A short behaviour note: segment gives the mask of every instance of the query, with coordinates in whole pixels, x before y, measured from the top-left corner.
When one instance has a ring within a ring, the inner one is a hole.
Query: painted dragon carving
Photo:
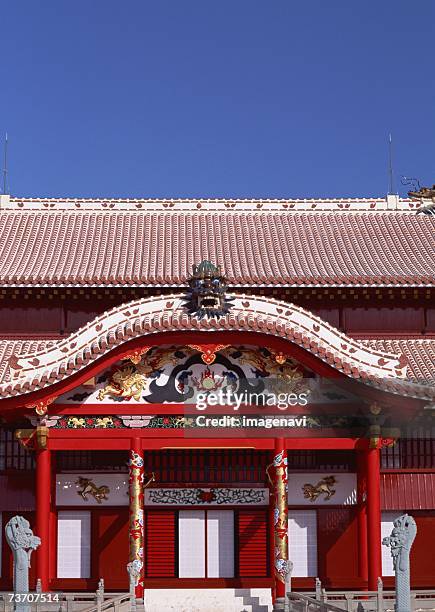
[[[335,489],[332,487],[338,482],[334,476],[329,476],[324,478],[323,478],[315,485],[307,483],[303,485],[302,489],[304,494],[304,498],[308,499],[312,502],[314,502],[320,497],[318,496],[325,495],[324,500],[326,501],[330,500],[332,496],[336,493]]]
[[[101,402],[106,396],[111,396],[117,398],[121,398],[128,401],[133,398],[136,401],[140,401],[143,393],[147,390],[149,384],[154,373],[159,373],[164,366],[169,363],[176,364],[177,360],[174,356],[174,349],[156,349],[151,356],[147,354],[137,363],[131,363],[123,365],[114,371],[111,376],[109,382],[104,388],[100,390],[97,396]]]
[[[84,501],[88,501],[88,495],[90,495],[96,500],[98,504],[101,504],[103,500],[108,500],[107,496],[110,492],[110,488],[106,485],[97,486],[91,479],[80,476],[76,482],[76,484],[82,489],[77,491],[77,494],[81,496]]]
[[[276,394],[283,393],[295,393],[303,391],[308,392],[308,390],[305,385],[302,372],[297,368],[288,363],[281,365],[274,363],[268,368],[270,378],[267,381],[267,388]]]
[[[282,393],[295,393],[304,391],[308,394],[309,390],[304,380],[304,375],[298,366],[292,360],[281,354],[271,354],[267,356],[249,348],[241,347],[235,350],[237,357],[238,363],[252,366],[257,375],[263,376],[268,391],[275,394]],[[235,349],[226,349],[223,353],[231,357]]]
[[[136,370],[136,366],[132,365],[127,365],[116,371],[112,375],[110,383],[98,392],[98,399],[101,401],[108,395],[130,399],[132,398],[139,402],[142,394],[145,390],[147,385],[147,380],[144,375]]]

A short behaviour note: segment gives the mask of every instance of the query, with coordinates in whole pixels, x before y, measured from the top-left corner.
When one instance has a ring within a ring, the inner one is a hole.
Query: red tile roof
[[[50,348],[57,341],[49,340],[26,340],[6,339],[0,339],[0,384],[9,380],[8,369],[9,371],[9,359],[14,355],[26,354],[36,352]]]
[[[139,205],[149,210],[130,209],[112,210],[109,202],[99,202],[98,209],[71,209],[74,204],[19,200],[14,202],[14,209],[0,209],[0,285],[7,286],[67,285],[74,286],[112,286],[159,285],[176,286],[184,283],[193,263],[206,259],[221,265],[231,284],[248,286],[271,285],[358,285],[369,286],[392,285],[434,285],[435,218],[402,210],[394,212],[381,210],[374,202],[372,212],[352,212],[335,202],[336,212],[283,208],[283,201],[273,206],[268,200],[266,209],[254,209],[255,202],[250,202],[251,209],[221,208],[204,203],[201,209],[162,209],[166,202],[161,201],[157,211],[149,201]],[[38,206],[37,210],[27,210],[26,206]],[[86,201],[77,205],[82,206],[94,204]]]
[[[404,354],[407,360],[408,367],[407,370],[407,378],[417,381],[427,381],[435,385],[435,339],[377,339],[375,340],[363,340],[362,342],[367,345],[376,350],[396,354]]]

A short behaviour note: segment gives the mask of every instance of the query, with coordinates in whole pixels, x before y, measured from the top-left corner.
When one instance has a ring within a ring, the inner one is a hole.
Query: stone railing
[[[90,608],[86,608],[83,612],[128,612],[135,611],[139,612],[140,609],[136,602],[132,605],[131,598],[129,592],[124,594],[116,597],[113,597],[102,602],[100,601],[94,606]]]
[[[289,612],[343,612],[344,608],[338,607],[326,601],[317,600],[305,594],[289,592],[286,598],[285,609]]]
[[[130,612],[133,608],[131,605],[129,593],[100,593],[62,593],[58,602],[47,602],[31,603],[30,608],[31,612]],[[0,612],[13,612],[14,608],[14,604],[8,600],[11,593],[0,593]],[[136,608],[137,612],[143,612],[139,604]]]
[[[377,591],[327,591],[318,588],[316,592],[296,593],[287,593],[286,608],[288,612],[331,612],[339,610],[349,612],[395,612],[395,591],[384,591],[380,583]],[[421,590],[411,592],[411,612],[435,612],[435,590]]]

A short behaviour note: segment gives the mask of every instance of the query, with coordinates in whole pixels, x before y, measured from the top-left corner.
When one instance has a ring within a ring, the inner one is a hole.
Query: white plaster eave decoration
[[[304,348],[349,377],[363,380],[402,379],[406,378],[406,361],[403,355],[386,353],[368,347],[361,342],[350,338],[312,313],[298,306],[266,297],[238,296],[235,300],[231,312],[224,317],[198,320],[195,316],[189,316],[184,307],[184,294],[178,294],[169,296],[146,298],[123,304],[104,313],[74,333],[47,349],[26,355],[13,356],[9,363],[10,382],[0,385],[0,396],[8,397],[26,393],[42,388],[71,376],[110,351],[134,338],[167,331],[254,331],[286,339]]]
[[[61,211],[78,213],[89,211],[98,211],[110,213],[123,211],[130,212],[174,212],[194,211],[199,214],[204,212],[223,211],[227,213],[244,211],[259,214],[263,212],[279,211],[316,213],[317,212],[368,212],[372,213],[387,212],[404,212],[413,213],[432,200],[418,200],[406,198],[381,198],[377,197],[367,198],[326,198],[318,199],[314,198],[300,199],[221,199],[217,198],[205,199],[128,199],[34,198],[10,198],[6,196],[1,196],[1,210],[40,211],[44,214]]]

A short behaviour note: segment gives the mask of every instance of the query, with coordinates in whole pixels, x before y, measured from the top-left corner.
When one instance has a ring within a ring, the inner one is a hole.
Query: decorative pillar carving
[[[288,479],[287,456],[284,439],[275,439],[275,450],[273,460],[267,469],[268,474],[272,487],[273,513],[274,553],[274,570],[276,597],[274,609],[279,610],[284,609],[284,604],[286,584],[290,568],[288,549]]]
[[[43,592],[49,591],[49,579],[50,533],[51,499],[51,451],[46,448],[36,450],[36,531],[41,540],[41,544],[36,552],[36,577],[41,580],[41,587]]]
[[[14,593],[20,594],[29,592],[29,570],[32,551],[37,549],[41,542],[40,538],[34,535],[31,529],[28,521],[21,516],[14,516],[7,524],[5,528],[6,539],[13,553],[13,585]],[[17,612],[30,612],[31,607],[30,603],[18,601],[13,609]]]
[[[408,612],[412,611],[411,602],[410,577],[410,567],[409,558],[411,548],[417,533],[417,527],[414,519],[406,513],[394,521],[394,527],[390,536],[383,539],[383,544],[390,547],[395,574],[396,598],[395,612]]]
[[[367,486],[367,522],[368,544],[368,589],[375,592],[377,588],[378,578],[382,576],[381,530],[380,478],[380,453],[379,448],[369,448],[366,452]]]
[[[143,452],[141,448],[141,441],[138,437],[132,440],[130,452],[129,453],[129,562],[127,569],[131,580],[134,580],[136,598],[142,599],[144,590],[143,564],[144,556],[144,465]]]

